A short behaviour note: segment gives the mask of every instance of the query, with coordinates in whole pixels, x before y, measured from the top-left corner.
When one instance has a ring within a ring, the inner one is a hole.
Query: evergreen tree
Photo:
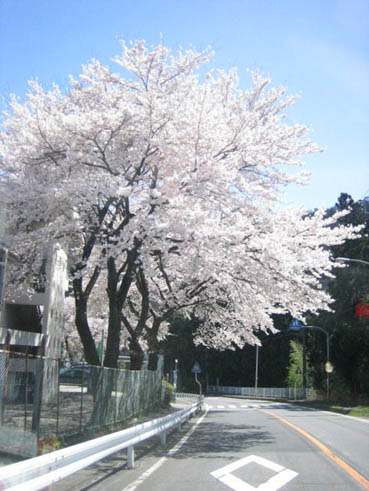
[[[326,282],[326,287],[331,295],[336,299],[333,305],[334,312],[325,312],[309,318],[309,323],[325,328],[331,334],[330,359],[334,366],[334,371],[331,377],[332,390],[342,397],[342,392],[349,393],[354,400],[360,396],[369,396],[369,374],[367,368],[369,364],[369,318],[355,316],[355,308],[359,302],[369,305],[369,265],[353,262],[347,262],[345,268],[337,269],[335,278]],[[354,201],[350,195],[342,193],[338,199],[335,210],[349,210],[348,214],[340,219],[341,224],[354,224],[363,226],[361,238],[332,248],[333,257],[369,261],[369,223],[368,204],[367,200]],[[324,369],[326,358],[326,344],[323,333],[311,330],[308,334],[308,350],[313,368],[315,384],[318,388],[325,389],[326,375]]]

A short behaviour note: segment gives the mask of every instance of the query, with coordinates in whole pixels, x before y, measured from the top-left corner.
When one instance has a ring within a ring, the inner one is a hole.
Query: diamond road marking
[[[297,472],[285,468],[278,464],[264,458],[253,455],[250,455],[235,462],[210,473],[213,477],[219,480],[232,489],[236,491],[252,491],[256,490],[263,491],[276,491],[293,479],[299,474]],[[261,484],[257,488],[243,481],[230,473],[251,463],[256,463],[271,470],[276,472],[276,475]]]

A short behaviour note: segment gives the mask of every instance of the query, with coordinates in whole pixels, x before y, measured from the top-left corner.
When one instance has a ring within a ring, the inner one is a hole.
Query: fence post
[[[35,387],[35,394],[33,406],[32,425],[32,432],[36,433],[37,437],[37,440],[39,440],[40,428],[41,413],[42,397],[43,382],[44,364],[44,358],[37,358],[37,366],[38,368],[36,376]]]
[[[129,446],[127,449],[127,464],[129,469],[133,469],[134,467],[134,456],[135,458],[134,451],[134,446]]]
[[[4,378],[2,390],[2,397],[1,418],[1,423],[4,424],[5,402],[7,394],[8,385],[9,363],[10,353],[9,348],[10,338],[10,334],[8,331],[7,336],[7,351],[5,351],[5,363]]]
[[[80,430],[79,430],[81,433],[82,429],[83,411],[83,400],[84,382],[84,378],[85,372],[84,374],[84,370],[82,367],[82,375],[81,386],[81,390],[80,397],[81,395],[80,404],[80,420],[79,422]]]
[[[115,398],[114,417],[114,422],[117,423],[118,423],[118,405],[117,407],[118,399],[118,381],[119,371],[117,370],[114,371],[115,385]]]
[[[164,447],[166,444],[166,433],[168,432],[164,431],[161,434],[161,445]]]
[[[61,361],[59,358],[57,361],[57,371],[58,369],[57,378],[57,403],[56,422],[56,436],[58,437],[59,432],[59,428],[60,400],[60,381],[59,377],[60,373],[60,367]]]
[[[105,402],[104,399],[104,367],[102,364],[101,369],[101,401],[99,411],[100,409],[100,415],[99,413],[100,419],[99,417],[100,426],[102,426],[103,422],[103,409],[102,409]]]
[[[28,392],[28,373],[29,369],[28,364],[28,352],[26,353],[25,362],[25,378],[24,397],[24,431],[26,431],[27,423],[27,412]]]

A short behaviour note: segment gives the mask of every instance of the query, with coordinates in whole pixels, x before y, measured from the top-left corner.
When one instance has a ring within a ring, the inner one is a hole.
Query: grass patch
[[[369,418],[369,406],[365,405],[361,405],[351,404],[347,403],[343,404],[337,402],[317,401],[297,401],[293,404],[329,411],[336,412],[347,415],[364,418]]]
[[[349,415],[358,417],[369,418],[369,406],[363,406],[359,405],[355,407],[354,407],[350,410]]]

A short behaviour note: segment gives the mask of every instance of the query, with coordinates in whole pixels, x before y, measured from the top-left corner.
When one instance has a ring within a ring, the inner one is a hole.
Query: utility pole
[[[259,345],[256,345],[256,357],[255,374],[255,397],[257,396],[258,384],[258,373],[259,355]]]
[[[303,378],[303,385],[304,395],[306,394],[307,380],[306,365],[307,367],[306,358],[306,331],[304,328],[303,333],[303,368],[302,372]]]

